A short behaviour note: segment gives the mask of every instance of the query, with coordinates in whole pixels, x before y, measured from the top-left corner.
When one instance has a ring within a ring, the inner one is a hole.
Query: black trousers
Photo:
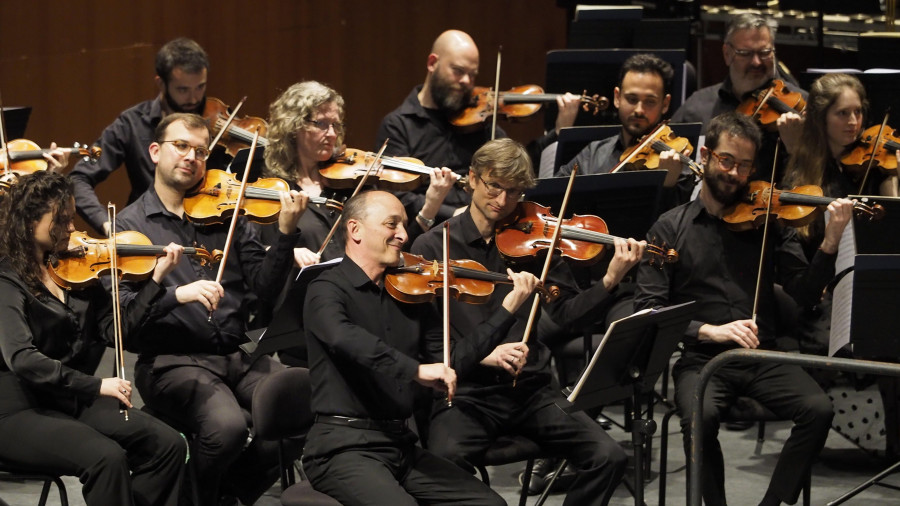
[[[564,398],[548,387],[542,387],[533,393],[515,391],[516,388],[523,390],[529,388],[521,385],[508,392],[483,398],[459,395],[454,398],[452,407],[441,406],[432,415],[429,434],[428,449],[468,470],[474,470],[474,465],[481,461],[486,450],[501,434],[515,434],[525,436],[540,445],[550,456],[565,457],[577,471],[576,478],[567,495],[564,505],[607,505],[624,473],[627,456],[620,446],[596,423],[583,413],[568,414],[553,403]]]
[[[485,484],[447,460],[440,458],[416,445],[417,437],[408,429],[394,433],[317,423],[309,431],[303,458],[304,469],[314,488],[334,498],[344,505],[379,505],[406,506],[440,504],[459,504],[493,506],[505,505],[505,501]]]
[[[223,492],[233,494],[247,504],[254,503],[278,478],[278,454],[277,443],[254,439],[246,448],[249,432],[249,422],[244,414],[250,412],[252,395],[257,384],[269,374],[285,367],[266,355],[251,364],[247,355],[241,352],[235,352],[228,355],[160,355],[149,361],[139,361],[135,368],[135,383],[145,403],[155,411],[175,423],[177,427],[194,435],[195,448],[191,456],[197,481],[196,486],[202,505],[215,505]]]
[[[3,408],[0,418],[0,459],[8,463],[77,476],[83,485],[82,492],[87,505],[103,506],[114,505],[176,505],[186,457],[186,443],[179,433],[159,420],[136,409],[128,410],[128,422],[119,410],[118,400],[102,397],[70,414],[41,407],[34,407],[14,412]],[[4,391],[4,408],[9,407],[10,397]]]
[[[724,457],[717,438],[720,420],[738,396],[752,397],[780,417],[792,420],[795,424],[783,448],[775,467],[768,489],[785,503],[794,504],[798,499],[804,480],[813,462],[825,444],[833,417],[833,408],[830,400],[815,381],[800,367],[780,364],[731,362],[726,364],[715,373],[709,382],[704,399],[703,434],[703,471],[702,490],[704,502],[709,506],[726,504]],[[676,404],[682,415],[681,423],[686,456],[690,446],[690,423],[691,402],[700,371],[711,357],[686,352],[673,368]],[[765,491],[760,491],[759,500],[763,497]]]

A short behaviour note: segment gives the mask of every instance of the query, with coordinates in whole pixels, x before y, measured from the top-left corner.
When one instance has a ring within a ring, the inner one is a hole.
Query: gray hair
[[[773,18],[756,13],[742,13],[737,15],[732,19],[727,28],[724,39],[725,43],[730,43],[735,32],[742,30],[767,28],[771,36],[773,43],[778,29],[777,21]]]

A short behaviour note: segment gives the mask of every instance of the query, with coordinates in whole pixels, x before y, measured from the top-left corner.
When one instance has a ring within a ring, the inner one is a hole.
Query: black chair
[[[757,443],[754,454],[760,454],[762,445],[765,440],[765,421],[783,421],[784,417],[780,417],[752,398],[746,397],[738,397],[727,413],[722,419],[721,423],[738,422],[753,422],[758,424],[757,437]],[[659,497],[659,506],[665,506],[669,422],[672,416],[679,413],[674,407],[666,413],[663,418],[660,446]],[[803,505],[807,506],[811,505],[811,474],[807,472],[802,493]]]
[[[340,506],[339,502],[326,494],[314,490],[302,474],[304,481],[296,482],[290,447],[302,442],[314,421],[314,415],[311,408],[311,391],[308,368],[291,367],[274,373],[263,380],[255,389],[252,400],[252,417],[255,436],[264,440],[278,441],[281,467],[281,481],[282,493],[280,499],[282,505],[287,506],[315,505],[320,506]]]
[[[47,502],[52,484],[55,484],[59,492],[61,506],[68,506],[68,499],[65,486],[61,479],[61,475],[48,471],[16,466],[0,461],[0,481],[12,480],[16,481],[31,480],[42,481],[43,483],[41,494],[39,499],[38,506],[45,506]],[[8,506],[8,504],[0,497],[0,506]]]
[[[503,465],[525,461],[526,465],[522,478],[522,487],[520,493],[519,506],[525,506],[535,460],[548,457],[535,442],[523,436],[515,435],[505,435],[500,437],[489,447],[480,463],[478,463],[477,468],[485,484],[490,486],[490,479],[486,467]]]

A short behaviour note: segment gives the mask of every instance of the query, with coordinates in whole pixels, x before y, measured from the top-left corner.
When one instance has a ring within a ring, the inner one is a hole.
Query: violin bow
[[[222,128],[218,132],[213,140],[208,147],[210,151],[213,149],[228,129],[231,124],[248,96],[244,96],[237,104],[233,109]],[[249,170],[249,166],[244,170]],[[216,125],[211,125],[214,127]]]
[[[870,159],[860,185],[859,194],[863,193],[869,174],[874,162],[878,144],[882,137],[889,115],[889,110],[885,112],[885,116],[873,143],[872,152]]]
[[[373,169],[379,162],[388,144],[389,139],[385,139],[384,143],[372,161],[367,167],[365,172],[356,187],[350,198],[356,196],[364,186]],[[342,214],[336,220],[332,227],[316,254],[319,258],[321,256],[334,235],[342,219]]]
[[[121,315],[121,307],[119,295],[119,288],[120,276],[118,268],[118,253],[116,241],[116,208],[114,203],[108,202],[108,220],[110,224],[108,236],[108,253],[110,260],[111,289],[115,355],[114,364],[116,377],[125,381],[123,337]],[[124,406],[119,411],[123,413],[125,421],[129,420],[128,411]]]
[[[6,161],[5,165],[4,174],[7,175],[11,172],[11,163],[9,147],[5,137],[5,118],[3,113],[2,102],[2,94],[0,94],[0,149],[4,150],[6,154]]]
[[[631,162],[632,159],[654,141],[655,141],[660,132],[667,126],[668,120],[662,122],[649,133],[645,135],[643,140],[632,151],[625,159],[619,162],[609,173],[615,173],[622,169],[626,165]]]
[[[756,324],[762,274],[762,272],[768,236],[768,230],[771,214],[772,206],[774,198],[774,185],[780,139],[775,146],[774,158],[770,180],[769,193],[766,207],[766,213],[764,221],[762,246],[761,247],[756,284],[753,302],[752,315],[752,321]]]
[[[561,226],[564,215],[567,209],[568,202],[573,186],[574,180],[578,170],[577,162],[573,167],[564,197],[559,212],[559,226],[555,227],[540,278],[541,284],[545,283],[547,277],[551,266],[553,254],[557,248],[561,237],[562,226]],[[523,343],[527,343],[529,339],[536,317],[541,297],[539,293],[536,293],[533,300],[531,311],[528,318],[522,340]],[[513,384],[515,387],[515,378]],[[517,372],[516,378],[519,376]]]
[[[228,256],[230,251],[238,217],[240,216],[240,211],[243,201],[247,181],[254,153],[259,137],[259,129],[257,128],[254,134],[249,151],[247,162],[242,178],[241,185],[236,200],[235,208],[232,217],[222,255],[215,282],[220,284],[223,277]],[[213,311],[209,310],[208,321],[212,320]]]
[[[496,72],[495,73],[495,83],[493,101],[493,113],[491,133],[491,140],[495,140],[496,132],[497,117],[499,110],[499,84],[501,63],[502,45],[498,48]]]
[[[450,265],[449,260],[450,256],[449,249],[449,221],[445,221],[443,225],[443,298],[442,304],[443,314],[443,362],[445,367],[450,367]],[[452,397],[448,390],[446,402],[448,406],[452,406]]]

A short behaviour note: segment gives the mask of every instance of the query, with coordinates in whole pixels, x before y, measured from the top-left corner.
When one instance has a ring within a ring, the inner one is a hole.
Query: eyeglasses
[[[343,134],[345,125],[343,123],[335,122],[331,122],[324,120],[306,120],[305,123],[313,126],[317,129],[324,133],[328,131],[329,127],[333,128],[336,134]]]
[[[210,155],[210,150],[204,146],[193,146],[186,141],[182,140],[167,140],[160,143],[171,143],[176,152],[181,156],[187,156],[193,148],[195,157],[198,161],[206,161]]]
[[[525,190],[518,188],[505,188],[494,182],[486,182],[480,175],[476,174],[476,176],[482,183],[485,186],[486,192],[489,198],[494,198],[505,192],[508,198],[515,200],[519,200],[524,194]]]
[[[736,56],[744,58],[752,58],[753,55],[755,55],[761,60],[768,60],[774,58],[775,50],[774,48],[766,48],[759,50],[754,51],[750,49],[739,49],[730,43],[728,44],[732,49]]]
[[[715,157],[719,165],[725,172],[729,172],[735,169],[740,176],[748,176],[753,170],[753,162],[737,162],[733,156],[727,154],[721,155],[712,150],[708,150],[710,154]]]

